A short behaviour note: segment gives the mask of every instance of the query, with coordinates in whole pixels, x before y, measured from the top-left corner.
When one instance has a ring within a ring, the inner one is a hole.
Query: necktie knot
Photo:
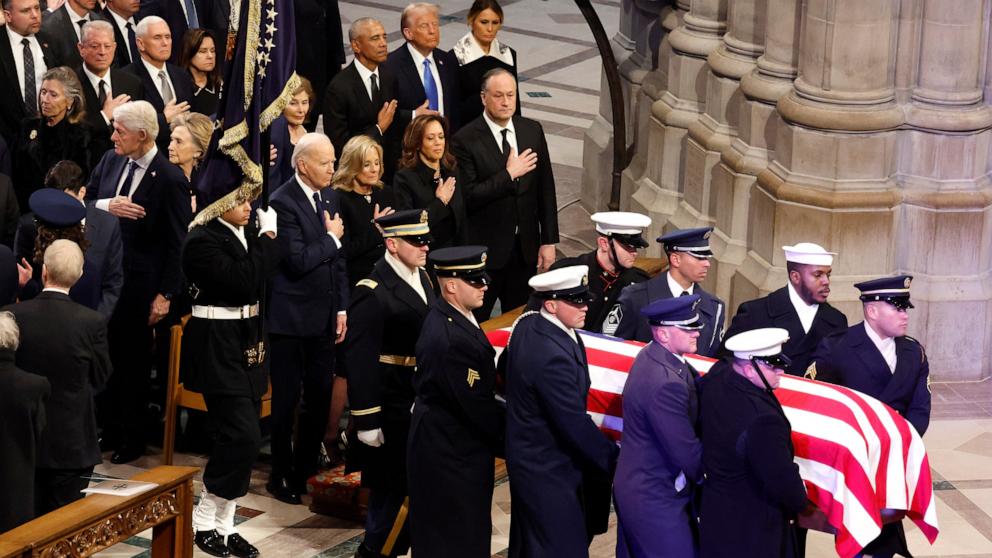
[[[21,43],[24,46],[29,48],[30,42],[28,38],[22,38]]]
[[[690,296],[690,295],[689,291],[685,290],[684,289],[680,295],[680,297],[686,296]]]

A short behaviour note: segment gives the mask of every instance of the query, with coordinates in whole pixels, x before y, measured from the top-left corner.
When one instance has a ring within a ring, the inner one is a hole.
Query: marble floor
[[[587,250],[593,240],[587,214],[579,204],[583,132],[591,123],[598,106],[601,66],[591,35],[574,4],[566,0],[504,0],[506,24],[499,37],[518,51],[524,114],[541,122],[546,132],[557,182],[563,254],[572,255]],[[916,527],[906,522],[911,549],[917,557],[992,558],[992,382],[960,384],[934,384],[933,420],[925,439],[933,470],[941,533],[935,545],[930,546]],[[324,558],[352,556],[362,534],[359,524],[310,512],[307,506],[286,505],[267,496],[264,487],[268,466],[261,462],[254,473],[250,492],[241,502],[237,517],[242,535],[259,547],[265,558]],[[399,14],[406,0],[340,0],[344,29],[355,18],[371,15],[382,20],[390,33],[390,49],[400,45]],[[497,486],[492,507],[493,524],[492,551],[495,556],[506,555],[510,515],[509,485],[503,481]],[[467,30],[464,20],[469,1],[458,5],[442,5],[442,48],[447,48]],[[143,533],[98,555],[106,557],[150,556],[150,533]],[[117,466],[106,461],[96,472],[123,479],[161,462],[154,450],[134,464]],[[613,0],[592,0],[610,35],[617,27],[621,4]],[[835,556],[831,536],[811,533],[807,555],[813,558]],[[615,520],[609,533],[594,539],[590,554],[595,557],[614,556]],[[176,464],[204,465],[203,455],[177,454]]]

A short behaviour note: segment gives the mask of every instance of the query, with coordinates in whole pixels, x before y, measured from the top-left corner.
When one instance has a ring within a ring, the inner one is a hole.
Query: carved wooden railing
[[[54,511],[0,535],[0,558],[69,558],[86,557],[106,549],[150,528],[153,530],[152,543],[152,556],[156,558],[190,558],[192,554],[192,537],[191,518],[193,503],[193,477],[199,468],[190,467],[160,466],[135,476],[131,480],[156,483],[156,487],[143,493],[128,497],[104,495],[92,495]]]

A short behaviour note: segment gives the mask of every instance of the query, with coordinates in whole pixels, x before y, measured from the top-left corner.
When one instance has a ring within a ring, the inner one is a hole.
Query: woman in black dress
[[[273,189],[277,188],[294,176],[295,172],[291,164],[292,155],[296,144],[307,132],[306,126],[309,121],[315,99],[315,94],[312,84],[308,79],[301,76],[299,85],[285,107],[281,116],[273,121],[270,128],[271,132],[270,140],[272,145],[276,150],[276,155],[270,166],[270,182]]]
[[[190,104],[190,111],[213,117],[217,112],[218,108],[220,87],[222,81],[220,67],[217,63],[215,38],[208,29],[189,29],[184,37],[180,59],[180,66],[188,71],[192,78],[196,88],[193,99]]]
[[[455,158],[449,151],[447,142],[448,124],[444,117],[436,115],[423,115],[414,119],[408,127],[403,138],[403,151],[393,185],[396,198],[397,209],[426,209],[433,239],[432,248],[441,248],[468,243],[465,206],[461,192],[455,185]]]
[[[393,192],[381,182],[383,171],[382,160],[383,152],[381,146],[369,136],[360,135],[351,138],[343,148],[338,161],[338,167],[332,178],[332,185],[338,191],[341,204],[341,215],[345,231],[341,241],[346,253],[346,262],[350,287],[369,275],[376,261],[382,257],[385,249],[382,237],[372,221],[379,217],[393,213],[394,201]]]
[[[462,125],[466,124],[481,115],[483,111],[480,95],[483,76],[489,71],[496,68],[507,69],[516,79],[517,73],[517,60],[516,51],[498,40],[497,35],[503,23],[503,11],[497,0],[475,0],[470,9],[467,18],[470,31],[455,43],[451,51],[459,63],[458,73],[460,89],[459,114]],[[520,113],[520,97],[518,92],[517,103],[517,114]]]
[[[13,163],[13,183],[22,214],[28,211],[28,199],[31,193],[43,187],[46,174],[58,161],[69,160],[77,164],[87,177],[92,167],[91,134],[85,123],[86,104],[79,79],[69,67],[57,67],[49,70],[43,75],[38,97],[40,116],[25,119],[21,127],[21,133],[15,145]]]

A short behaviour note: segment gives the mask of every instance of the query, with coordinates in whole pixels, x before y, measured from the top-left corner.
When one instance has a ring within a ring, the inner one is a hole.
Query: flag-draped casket
[[[850,389],[786,375],[775,393],[791,424],[795,458],[809,495],[836,531],[836,550],[841,557],[852,557],[879,534],[882,524],[882,509],[904,510],[932,543],[937,538],[938,528],[928,457],[920,437],[909,423],[889,407],[873,398]],[[622,394],[628,371],[643,344],[580,331],[587,352],[591,379],[587,411],[608,438],[620,440],[623,432]],[[500,353],[509,339],[509,329],[499,329],[486,334]],[[715,361],[701,357],[691,357],[694,368],[704,373]]]

